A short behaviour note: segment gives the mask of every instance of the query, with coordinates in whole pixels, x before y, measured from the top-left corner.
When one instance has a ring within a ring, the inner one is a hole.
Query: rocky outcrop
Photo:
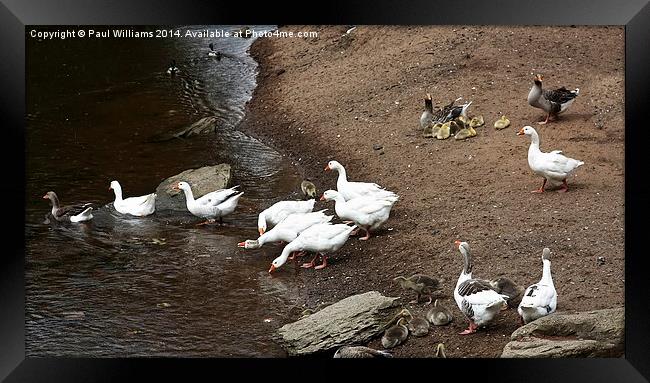
[[[555,313],[541,318],[521,327],[512,333],[510,342],[505,346],[501,357],[508,358],[526,357],[531,358],[597,357],[621,357],[624,352],[624,308],[616,308],[570,314]]]
[[[351,296],[324,308],[295,322],[287,324],[279,329],[279,342],[290,355],[304,355],[329,350],[345,345],[364,343],[383,332],[388,323],[397,313],[399,308],[395,302],[398,298],[386,297],[375,291],[362,294]]]
[[[157,187],[156,210],[186,210],[186,203],[183,191],[172,190],[172,185],[178,182],[182,181],[190,183],[194,197],[198,198],[212,191],[225,188],[230,183],[231,177],[231,166],[225,163],[212,166],[208,166],[196,169],[190,169],[166,179]]]

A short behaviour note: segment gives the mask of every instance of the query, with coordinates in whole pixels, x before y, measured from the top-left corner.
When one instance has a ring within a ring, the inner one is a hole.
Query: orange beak
[[[271,273],[276,270],[276,267],[272,264],[268,272]]]
[[[44,199],[48,199],[48,195],[47,194],[42,197]]]
[[[262,228],[258,228],[258,233],[259,231],[260,236],[264,234],[265,230],[265,229]]]
[[[461,243],[461,242],[460,240],[456,240],[455,242],[454,240],[454,244],[457,246],[455,247],[459,247]]]
[[[324,201],[325,199],[324,193],[320,198],[321,201]]]
[[[179,184],[177,184],[179,183],[172,185],[172,189],[175,190],[180,190],[179,186],[178,186]]]
[[[241,248],[244,248],[245,246],[245,242],[239,242],[237,246]]]
[[[324,169],[326,171],[330,171],[331,169],[328,164]]]
[[[518,135],[524,135],[525,133],[524,134],[524,130],[522,127],[517,134]]]

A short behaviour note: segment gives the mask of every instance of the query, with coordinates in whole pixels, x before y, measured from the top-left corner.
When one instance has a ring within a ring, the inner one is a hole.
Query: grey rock
[[[399,310],[395,301],[399,298],[386,297],[376,291],[372,291],[348,297],[295,322],[289,323],[281,327],[278,331],[278,341],[289,355],[305,355],[321,351],[329,350],[351,344],[361,344],[382,333]]]
[[[178,182],[183,181],[189,183],[193,191],[194,198],[198,198],[210,192],[227,187],[231,180],[231,168],[229,164],[224,163],[216,165],[203,167],[196,169],[190,169],[166,179],[157,187],[156,210],[186,210],[186,204],[185,197],[183,192],[172,189],[172,185]]]
[[[512,333],[510,342],[505,346],[501,358],[554,358],[577,357],[621,357],[624,352],[624,307],[612,309],[607,309],[570,314],[555,313],[538,319],[518,329]]]

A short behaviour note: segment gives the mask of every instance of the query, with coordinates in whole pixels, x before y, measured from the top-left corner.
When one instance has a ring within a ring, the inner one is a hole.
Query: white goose
[[[388,220],[393,203],[398,199],[394,197],[390,200],[385,200],[375,199],[371,197],[359,197],[346,201],[340,192],[333,190],[326,190],[320,200],[331,201],[335,201],[335,210],[338,217],[345,220],[350,220],[366,232],[366,236],[358,239],[365,240],[370,239],[370,234],[369,230],[375,230]]]
[[[109,190],[113,189],[115,196],[114,207],[120,214],[128,214],[136,216],[146,216],[155,212],[155,204],[156,194],[152,193],[147,195],[136,197],[131,197],[123,199],[121,186],[118,181],[115,180],[110,183]]]
[[[190,184],[184,182],[179,182],[171,187],[174,189],[183,191],[185,195],[187,209],[194,215],[201,218],[206,218],[205,222],[198,224],[199,225],[210,223],[215,223],[217,216],[222,224],[222,217],[232,213],[237,206],[239,199],[244,193],[235,191],[240,186],[238,185],[228,189],[222,189],[208,193],[195,200],[193,194]]]
[[[455,300],[460,310],[470,321],[468,329],[460,333],[462,335],[475,333],[478,328],[487,324],[494,319],[494,318],[506,304],[504,297],[493,290],[489,281],[472,278],[472,262],[468,242],[454,241],[464,259],[464,267],[458,279],[454,293]]]
[[[258,230],[261,236],[267,230],[267,226],[274,226],[276,225],[289,215],[295,213],[305,213],[312,212],[315,202],[314,198],[306,201],[280,201],[261,212],[258,217]]]
[[[307,213],[295,213],[288,216],[273,228],[263,234],[256,240],[248,240],[238,243],[238,246],[246,249],[256,249],[262,247],[265,243],[280,242],[291,242],[303,231],[314,225],[328,222],[332,220],[334,216],[328,216],[323,213],[328,209],[325,209],[320,211]]]
[[[543,268],[542,276],[539,282],[528,287],[524,293],[524,295],[518,307],[518,312],[524,323],[528,323],[542,317],[555,312],[557,305],[557,293],[552,280],[551,272],[550,249],[544,247],[542,256]]]
[[[337,190],[342,194],[346,201],[355,198],[363,196],[368,196],[377,199],[392,199],[399,196],[393,192],[386,190],[377,184],[376,183],[360,182],[348,182],[345,169],[338,161],[330,161],[325,168],[326,171],[335,170],[338,172],[337,186]]]
[[[555,150],[549,153],[542,152],[539,147],[540,143],[539,136],[535,129],[530,126],[525,126],[518,131],[517,135],[526,135],[531,137],[531,142],[528,152],[528,162],[529,166],[534,173],[544,178],[543,184],[539,189],[532,191],[535,193],[542,193],[547,182],[554,186],[562,184],[562,188],[558,191],[564,192],[568,191],[568,186],[566,180],[569,176],[575,172],[578,167],[584,164],[585,162],[563,156],[560,150]]]
[[[303,251],[308,252],[316,252],[317,254],[311,262],[303,264],[302,267],[309,268],[321,269],[327,266],[327,253],[336,251],[342,247],[349,237],[351,233],[356,227],[345,224],[338,224],[334,225],[327,223],[312,226],[300,233],[298,237],[285,246],[280,256],[273,260],[269,272],[270,273],[283,265],[287,260],[291,253]],[[314,267],[315,259],[319,254],[323,254],[323,264]]]

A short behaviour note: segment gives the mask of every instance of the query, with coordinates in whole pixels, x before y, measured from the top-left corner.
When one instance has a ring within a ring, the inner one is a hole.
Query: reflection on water
[[[299,182],[296,170],[275,151],[236,130],[255,85],[256,63],[246,54],[252,39],[231,38],[213,39],[120,39],[27,41],[27,75],[26,296],[26,353],[30,356],[60,355],[125,356],[284,356],[284,352],[270,339],[298,297],[292,272],[268,276],[268,264],[281,249],[276,246],[248,253],[236,247],[238,241],[256,237],[256,213],[278,198],[298,198]],[[146,218],[123,217],[112,208],[113,193],[107,189],[111,179],[120,180],[126,197],[151,193],[163,179],[187,169],[220,163],[229,162],[233,168],[233,184],[239,184],[245,193],[236,212],[224,219],[228,226],[194,226],[200,220],[185,212],[160,211]],[[93,221],[76,225],[43,222],[50,205],[40,197],[49,190],[55,190],[64,204],[91,202],[96,204]],[[206,116],[215,116],[217,133],[156,143],[149,138],[182,128]],[[167,65],[174,58],[181,72],[172,78],[166,74]],[[225,54],[220,60],[207,56],[209,42]]]

